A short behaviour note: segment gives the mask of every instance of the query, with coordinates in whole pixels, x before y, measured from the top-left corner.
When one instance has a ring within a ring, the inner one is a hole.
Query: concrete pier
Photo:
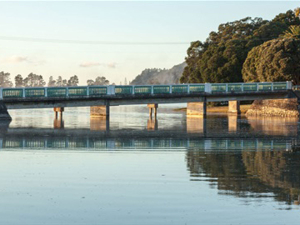
[[[60,115],[59,116],[62,121],[64,109],[64,107],[55,107],[54,109],[55,115],[55,119],[58,119],[58,112]]]
[[[204,102],[191,102],[187,103],[187,110],[186,115],[189,117],[205,117],[206,115],[207,106],[206,105],[206,100],[202,101]]]
[[[231,132],[235,133],[236,132],[240,129],[237,128],[239,127],[238,120],[240,117],[240,116],[233,114],[229,114],[228,117],[228,131]]]
[[[90,107],[90,117],[96,117],[94,118],[101,117],[109,117],[110,112],[110,108],[109,104],[105,105],[95,106]]]
[[[152,114],[154,110],[154,117],[157,118],[157,114],[158,104],[147,104],[147,106],[149,109],[149,118],[153,119],[152,118]]]
[[[240,107],[240,101],[228,101],[228,113],[233,114],[237,114],[237,115],[241,114]]]

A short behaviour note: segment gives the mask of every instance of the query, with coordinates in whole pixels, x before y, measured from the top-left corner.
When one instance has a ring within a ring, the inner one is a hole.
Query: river
[[[299,127],[298,119],[244,117],[246,116],[208,115],[206,119],[196,118],[187,118],[183,112],[175,112],[177,105],[159,106],[157,120],[149,118],[147,106],[132,106],[112,107],[109,122],[99,119],[89,119],[89,108],[67,108],[63,115],[63,120],[54,120],[54,109],[26,110],[9,111],[13,119],[10,124],[2,123],[0,127],[0,224],[162,224],[166,225],[183,224],[298,224],[300,208],[300,155],[298,151]]]

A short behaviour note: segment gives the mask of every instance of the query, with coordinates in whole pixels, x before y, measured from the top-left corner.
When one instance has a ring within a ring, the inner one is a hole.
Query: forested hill
[[[132,85],[153,84],[172,84],[179,83],[179,80],[182,75],[184,68],[187,64],[185,62],[178,65],[176,65],[170,69],[159,69],[155,68],[151,69],[147,69],[143,70],[141,74],[136,77],[131,83]]]

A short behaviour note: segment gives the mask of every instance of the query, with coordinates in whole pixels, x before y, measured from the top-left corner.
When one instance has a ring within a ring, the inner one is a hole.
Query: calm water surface
[[[298,151],[299,136],[298,119],[252,118],[222,115],[210,115],[204,120],[200,118],[187,119],[184,113],[172,111],[172,106],[160,106],[157,120],[148,118],[148,110],[145,106],[123,107],[112,108],[110,122],[89,118],[89,108],[66,108],[63,121],[55,120],[52,109],[15,111],[9,111],[14,120],[9,124],[0,124],[0,224],[230,224],[299,224],[300,214],[300,155]]]

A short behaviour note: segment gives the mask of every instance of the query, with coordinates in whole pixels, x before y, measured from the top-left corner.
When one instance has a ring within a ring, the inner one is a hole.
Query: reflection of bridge
[[[267,99],[278,99],[295,97],[292,90],[291,82],[276,82],[274,83],[249,83],[205,84],[158,85],[124,86],[116,86],[112,85],[108,86],[70,87],[55,87],[23,88],[8,88],[0,89],[0,99],[2,102],[2,117],[9,117],[5,107],[9,109],[40,108],[55,108],[55,112],[62,113],[65,107],[93,106],[91,109],[91,116],[109,116],[109,106],[140,104],[148,104],[151,116],[153,109],[156,115],[158,104],[164,103],[188,103],[187,115],[206,115],[206,102],[229,101],[229,111],[236,114],[240,112],[238,101],[246,100]]]

